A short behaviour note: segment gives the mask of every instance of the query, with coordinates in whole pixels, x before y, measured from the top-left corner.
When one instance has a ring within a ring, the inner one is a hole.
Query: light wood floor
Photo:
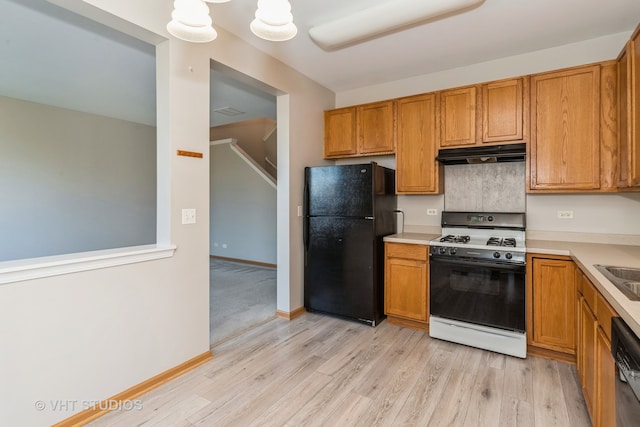
[[[141,397],[143,410],[111,413],[93,422],[92,426],[303,426],[564,426],[590,426],[574,366],[535,357],[519,359],[429,338],[427,334],[383,322],[375,328],[329,317],[307,313],[292,321],[275,319],[213,349],[213,360]]]

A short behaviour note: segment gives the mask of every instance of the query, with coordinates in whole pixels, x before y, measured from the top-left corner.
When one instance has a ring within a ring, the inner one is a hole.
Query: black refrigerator
[[[304,221],[304,304],[307,311],[329,314],[366,323],[375,327],[384,317],[384,251],[383,236],[395,233],[396,219],[395,171],[370,162],[366,164],[311,167],[305,168]]]

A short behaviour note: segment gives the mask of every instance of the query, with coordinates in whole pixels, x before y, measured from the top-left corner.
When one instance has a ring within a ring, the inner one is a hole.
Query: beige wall
[[[530,74],[607,60],[615,59],[629,37],[630,33],[622,33],[600,38],[460,68],[343,92],[336,93],[336,107],[340,107],[422,93],[516,76]],[[640,207],[640,194],[614,195],[593,195],[526,195],[527,231],[548,231],[574,233],[604,233],[640,235],[640,223],[636,220]],[[413,227],[439,227],[441,216],[426,216],[426,210],[433,208],[438,209],[438,214],[445,206],[443,195],[430,196],[398,196],[398,205],[405,213],[405,221],[410,231]],[[561,220],[557,218],[557,210],[574,210],[575,220]],[[384,159],[386,163],[395,164],[394,160]]]
[[[104,399],[209,350],[209,315],[208,274],[209,224],[205,220],[193,225],[180,225],[181,208],[197,208],[198,218],[207,218],[209,211],[209,71],[211,58],[278,89],[278,157],[279,161],[278,216],[278,309],[288,311],[302,306],[301,218],[296,217],[296,206],[302,203],[303,169],[305,165],[322,163],[322,111],[334,106],[334,94],[218,28],[219,39],[206,45],[188,44],[172,39],[158,45],[158,168],[162,171],[158,179],[158,242],[178,245],[175,255],[171,258],[42,279],[24,281],[0,286],[0,425],[49,425],[83,409],[79,406],[36,411],[35,401],[83,401]],[[164,28],[170,16],[173,2],[140,0],[52,0],[153,41],[168,37]],[[204,160],[175,156],[177,149],[204,152]],[[133,27],[127,20],[144,28]]]

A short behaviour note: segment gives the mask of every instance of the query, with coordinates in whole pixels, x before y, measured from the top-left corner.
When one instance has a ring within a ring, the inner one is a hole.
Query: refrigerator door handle
[[[309,178],[309,171],[306,167],[305,174],[305,180],[303,198],[303,244],[305,255],[308,249],[309,239],[308,224],[309,192],[308,184]]]

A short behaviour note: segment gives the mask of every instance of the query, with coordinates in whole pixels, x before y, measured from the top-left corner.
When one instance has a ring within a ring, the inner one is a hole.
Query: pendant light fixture
[[[201,0],[174,0],[174,10],[172,13],[172,20],[168,23],[167,28],[168,32],[175,37],[188,42],[203,43],[213,41],[217,36],[217,32],[213,28],[208,6]]]
[[[212,3],[224,3],[231,0],[175,0],[172,15],[172,19],[167,26],[168,32],[175,37],[188,42],[203,43],[212,41],[217,37],[217,33],[212,26],[212,20],[209,14],[209,9],[205,2]],[[291,6],[288,0],[258,0],[258,8],[255,14],[255,18],[250,25],[251,31],[260,38],[271,41],[284,41],[293,38],[297,33],[297,29],[293,22],[293,17],[291,13]]]
[[[297,33],[297,28],[293,22],[293,17],[291,13],[291,6],[288,0],[258,0],[257,5],[258,7],[255,14],[255,18],[250,25],[251,31],[257,36],[263,39],[271,41],[285,41],[294,37]]]

